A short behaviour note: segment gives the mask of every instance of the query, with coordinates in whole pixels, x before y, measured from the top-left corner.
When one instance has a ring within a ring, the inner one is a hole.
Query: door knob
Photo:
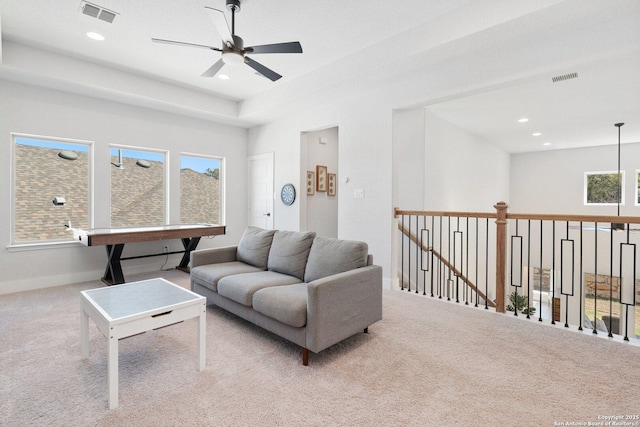
[[[268,213],[265,213],[261,215],[265,216],[269,216],[272,214]]]

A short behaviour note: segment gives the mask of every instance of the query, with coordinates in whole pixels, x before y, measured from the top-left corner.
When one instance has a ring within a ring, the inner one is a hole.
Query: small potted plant
[[[509,297],[510,304],[507,305],[506,309],[511,312],[515,311],[520,312],[526,315],[531,315],[535,314],[536,308],[534,307],[530,307],[528,301],[528,295],[519,295],[515,292],[512,292]]]

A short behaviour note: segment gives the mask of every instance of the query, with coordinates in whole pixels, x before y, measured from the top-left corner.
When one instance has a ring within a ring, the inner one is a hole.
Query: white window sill
[[[76,241],[71,240],[65,241],[47,242],[37,243],[19,244],[15,244],[7,246],[6,249],[10,252],[17,252],[37,250],[64,248],[76,247],[83,244]]]

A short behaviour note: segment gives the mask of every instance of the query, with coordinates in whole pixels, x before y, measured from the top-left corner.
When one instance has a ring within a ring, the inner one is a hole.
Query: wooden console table
[[[91,229],[73,229],[74,240],[88,246],[106,246],[108,261],[102,281],[110,285],[125,283],[121,262],[123,260],[165,255],[179,253],[183,253],[182,260],[176,268],[187,271],[191,252],[196,249],[201,237],[206,236],[224,235],[226,231],[226,226],[207,224],[180,224],[172,225],[137,227],[126,227]],[[159,253],[122,258],[123,247],[127,243],[154,241],[169,239],[181,239],[185,251]]]

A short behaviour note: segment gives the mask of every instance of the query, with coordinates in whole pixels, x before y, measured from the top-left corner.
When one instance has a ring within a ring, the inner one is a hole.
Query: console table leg
[[[197,248],[197,246],[200,240],[200,237],[195,237],[191,238],[182,238],[181,240],[185,251],[181,260],[177,268],[184,271],[187,271],[190,260],[190,253]]]
[[[118,244],[114,245],[107,245],[105,246],[108,258],[106,269],[103,278],[102,278],[104,282],[112,284],[121,284],[125,283],[124,277],[121,264],[121,256],[124,248],[124,244]]]

